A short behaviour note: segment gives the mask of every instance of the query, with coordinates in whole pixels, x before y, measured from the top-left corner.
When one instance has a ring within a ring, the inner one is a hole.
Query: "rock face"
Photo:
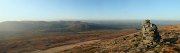
[[[143,43],[143,46],[144,44],[145,48],[152,48],[156,46],[157,44],[158,43],[159,43],[161,38],[159,34],[157,26],[154,24],[150,23],[150,20],[145,20],[143,23],[142,31],[143,37],[143,41],[142,39]]]

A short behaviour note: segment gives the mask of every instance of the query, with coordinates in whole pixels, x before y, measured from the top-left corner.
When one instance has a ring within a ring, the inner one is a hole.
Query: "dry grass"
[[[86,41],[99,39],[104,40],[112,39],[113,38],[120,37],[121,35],[125,35],[136,32],[138,31],[134,29],[127,29],[125,30],[101,30],[89,31],[81,32],[65,33],[57,32],[41,33],[36,33],[28,34],[28,37],[27,35],[26,37],[27,33],[24,37],[23,35],[13,38],[6,40],[1,41],[0,44],[0,53],[6,52],[7,53],[22,53],[34,51],[39,50],[44,50],[55,47],[71,44],[82,42]]]

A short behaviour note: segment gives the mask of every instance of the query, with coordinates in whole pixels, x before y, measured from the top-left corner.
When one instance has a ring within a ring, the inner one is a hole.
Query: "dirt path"
[[[66,45],[58,47],[51,48],[46,50],[40,50],[32,52],[30,53],[56,53],[60,51],[62,51],[73,48],[73,47],[78,46],[85,44],[89,44],[94,43],[99,41],[101,40],[90,40],[92,41],[88,41],[74,44]]]

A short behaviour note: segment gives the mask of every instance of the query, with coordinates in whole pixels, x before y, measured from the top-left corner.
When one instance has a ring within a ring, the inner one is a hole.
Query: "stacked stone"
[[[160,37],[157,26],[154,24],[150,23],[150,20],[145,20],[143,23],[142,31],[143,35],[143,44],[147,49],[152,48],[156,46],[158,42],[160,42],[161,37]]]

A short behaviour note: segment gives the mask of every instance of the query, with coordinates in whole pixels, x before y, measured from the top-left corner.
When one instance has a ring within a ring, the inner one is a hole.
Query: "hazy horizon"
[[[146,19],[155,20],[180,20],[180,19],[177,18],[180,18],[180,5],[179,0],[0,0],[0,22],[5,21],[49,21],[68,20],[142,20]]]

